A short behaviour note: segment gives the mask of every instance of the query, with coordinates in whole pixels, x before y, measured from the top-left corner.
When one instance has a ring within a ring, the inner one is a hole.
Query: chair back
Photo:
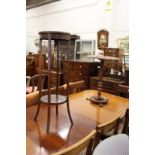
[[[86,89],[85,83],[83,79],[82,81],[80,81],[69,83],[69,94],[76,93],[74,92],[79,92]]]
[[[93,153],[93,155],[129,155],[129,137],[127,135],[123,134],[118,134],[120,135],[115,135],[108,138],[104,140],[100,143],[99,144],[95,149]]]
[[[95,148],[99,143],[102,136],[103,138],[104,139],[113,135],[118,134],[119,129],[119,125],[121,120],[120,116],[115,117],[113,120],[112,120],[106,123],[101,124],[97,125],[96,129],[97,131],[97,135],[96,137]]]
[[[59,94],[64,95],[65,95],[65,87],[63,86],[59,86],[58,89]],[[57,93],[56,92],[56,87],[54,87],[50,89],[50,92],[53,94]],[[48,89],[46,89],[42,91],[42,96],[47,95],[48,95]]]
[[[128,135],[129,135],[129,109],[127,109],[124,117],[124,122],[123,126],[122,133],[124,133]]]
[[[42,90],[42,87],[43,89],[45,82],[45,78],[48,76],[46,74],[42,74],[40,75],[35,75],[29,78],[29,81],[26,81],[30,83],[28,85],[27,83],[26,93],[28,94],[33,92],[39,90],[39,80],[41,76],[41,85],[40,85]]]
[[[96,130],[94,130],[91,132],[85,137],[78,142],[68,147],[63,150],[56,153],[50,155],[77,155],[83,151],[86,150],[86,153],[84,154],[88,155],[92,155],[93,151],[92,149],[93,147],[93,143],[95,138],[96,132]]]
[[[26,67],[30,67],[34,66],[34,57],[27,56],[26,59]]]

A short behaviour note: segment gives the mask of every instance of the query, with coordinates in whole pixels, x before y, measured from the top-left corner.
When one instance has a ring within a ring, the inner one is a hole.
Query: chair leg
[[[41,103],[39,103],[37,109],[34,119],[36,122],[40,109]]]
[[[100,135],[101,135],[98,131],[95,138],[94,147],[93,149],[97,148],[96,147],[100,142]]]
[[[50,122],[50,104],[48,104],[47,119],[47,127],[46,131],[49,132]]]
[[[92,154],[94,150],[92,149],[94,149],[93,146],[94,142],[94,138],[91,138],[91,139],[87,147],[86,154],[87,155],[92,155]]]
[[[69,104],[69,100],[67,100],[67,109],[69,117],[71,124],[73,124],[73,121],[71,116]]]

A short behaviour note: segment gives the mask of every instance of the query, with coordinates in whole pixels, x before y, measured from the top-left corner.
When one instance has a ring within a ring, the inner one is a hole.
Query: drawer
[[[74,62],[70,62],[69,65],[69,69],[72,70],[89,70],[89,64],[85,63]],[[67,67],[66,65],[67,65],[65,61],[63,64],[63,71],[65,71]]]
[[[69,81],[72,82],[79,81],[80,80],[84,80],[86,76],[84,74],[80,73],[76,74],[70,74],[69,77]],[[64,76],[65,82],[66,80],[68,77],[69,76],[65,75]]]
[[[90,87],[96,87],[97,89],[98,85],[98,79],[96,78],[91,77],[90,80]]]
[[[103,84],[103,88],[115,91],[117,90],[117,85],[119,85],[111,82],[104,81]]]
[[[114,88],[113,89],[113,84],[108,82],[103,82],[102,85],[104,89],[108,89],[113,90]]]
[[[73,69],[87,69],[88,67],[88,65],[87,64],[79,63],[73,63],[75,64],[71,66],[73,66]]]
[[[77,69],[79,70],[75,69],[77,70],[73,69],[69,69],[69,76],[88,76],[88,70],[82,69]],[[66,69],[64,72],[63,70],[63,74],[66,75],[67,73]]]

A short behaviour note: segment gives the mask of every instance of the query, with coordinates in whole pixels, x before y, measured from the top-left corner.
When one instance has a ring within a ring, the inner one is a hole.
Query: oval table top
[[[73,111],[85,116],[93,120],[98,124],[106,123],[107,121],[111,121],[113,118],[124,114],[124,113],[129,106],[129,100],[118,96],[102,92],[102,96],[103,96],[109,99],[108,103],[102,106],[101,108],[99,105],[91,103],[90,101],[86,100],[86,98],[91,98],[89,97],[97,95],[97,90],[84,90],[84,91],[77,93],[71,94],[69,100],[70,98],[70,103],[71,111]]]
[[[59,113],[57,118],[55,106],[51,106],[51,117],[50,132],[46,134],[47,111],[47,104],[42,104],[38,117],[37,121],[34,121],[34,118],[37,106],[27,107],[26,112],[26,149],[27,155],[47,155],[56,152],[69,146],[77,142],[88,134],[94,129],[95,129],[98,124],[106,123],[110,121],[116,117],[124,114],[126,109],[129,105],[129,101],[128,99],[113,95],[106,93],[102,93],[103,96],[109,99],[108,103],[102,107],[92,103],[85,99],[98,94],[96,90],[85,90],[80,92],[72,94],[69,97],[70,109],[74,125],[71,126],[69,118],[67,112],[67,103],[59,105]]]

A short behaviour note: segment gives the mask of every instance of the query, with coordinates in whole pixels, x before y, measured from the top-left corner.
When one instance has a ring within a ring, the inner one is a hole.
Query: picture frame
[[[123,50],[124,53],[128,54],[129,52],[129,36],[125,36],[127,37],[117,39],[118,48]]]

